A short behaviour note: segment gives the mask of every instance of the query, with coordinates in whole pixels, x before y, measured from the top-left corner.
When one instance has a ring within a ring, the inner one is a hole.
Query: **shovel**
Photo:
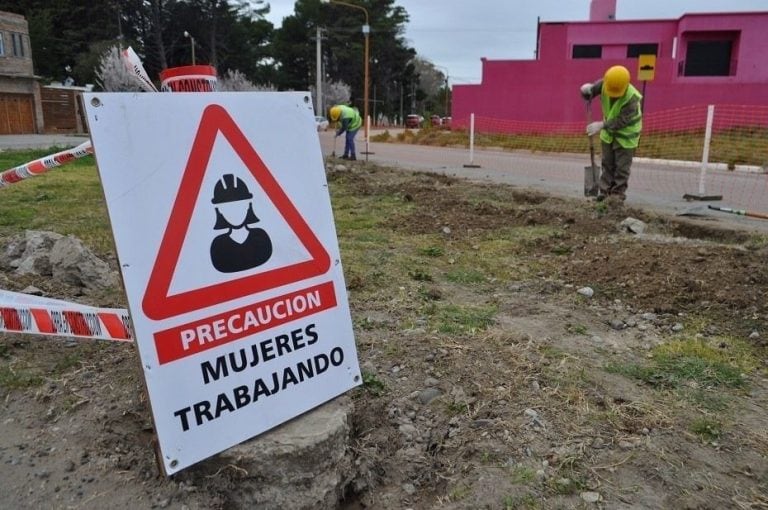
[[[595,163],[595,149],[593,135],[589,136],[589,142],[591,165],[584,167],[584,197],[598,196],[600,175],[600,168]],[[592,122],[591,100],[586,101],[587,122],[588,124]]]
[[[336,157],[336,151],[335,153],[336,145],[336,141],[338,137],[338,135],[334,135],[334,143],[333,150],[331,155],[332,157]]]

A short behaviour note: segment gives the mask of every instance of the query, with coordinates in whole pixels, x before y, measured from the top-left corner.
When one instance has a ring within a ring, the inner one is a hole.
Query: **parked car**
[[[443,117],[442,120],[442,127],[446,129],[450,129],[451,127],[451,123],[452,119],[449,115],[448,117]]]
[[[438,115],[432,115],[430,118],[430,122],[433,127],[440,127],[442,123],[442,118]]]
[[[322,116],[315,116],[315,120],[317,129],[319,131],[326,131],[329,127],[329,120]]]
[[[405,120],[405,124],[406,128],[419,128],[423,119],[422,115],[414,114],[409,114]]]

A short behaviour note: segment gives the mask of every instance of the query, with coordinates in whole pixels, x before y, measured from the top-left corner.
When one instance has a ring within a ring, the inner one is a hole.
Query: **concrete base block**
[[[237,486],[228,491],[228,498],[235,508],[255,508],[267,510],[335,509],[342,497],[344,488],[352,477],[353,467],[348,447],[350,430],[350,417],[353,405],[349,397],[341,396],[261,436],[230,449],[219,455],[214,462],[223,466],[235,465],[241,474]]]

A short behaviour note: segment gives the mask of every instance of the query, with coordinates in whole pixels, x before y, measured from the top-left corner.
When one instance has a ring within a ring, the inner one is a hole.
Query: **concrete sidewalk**
[[[89,135],[79,135],[57,134],[45,135],[30,134],[26,135],[0,135],[0,150],[40,149],[57,148],[64,149],[74,147],[88,140]]]

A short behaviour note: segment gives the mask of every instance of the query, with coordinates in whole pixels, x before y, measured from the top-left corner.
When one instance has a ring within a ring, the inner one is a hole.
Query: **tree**
[[[364,38],[362,32],[364,17],[361,11],[338,5],[322,5],[319,0],[297,0],[294,14],[284,19],[282,27],[276,33],[274,43],[274,54],[280,78],[278,82],[282,89],[308,90],[315,81],[315,37],[317,25],[324,28],[325,37],[322,42],[325,73],[330,79],[349,84],[351,88],[351,102],[363,112],[364,70]],[[407,45],[403,36],[405,24],[408,20],[407,12],[401,7],[394,5],[395,0],[358,0],[357,4],[367,9],[371,26],[369,72],[370,76],[369,91],[376,90],[381,102],[377,109],[389,116],[399,110],[399,101],[402,84],[414,80],[413,67],[407,64],[417,53]]]

